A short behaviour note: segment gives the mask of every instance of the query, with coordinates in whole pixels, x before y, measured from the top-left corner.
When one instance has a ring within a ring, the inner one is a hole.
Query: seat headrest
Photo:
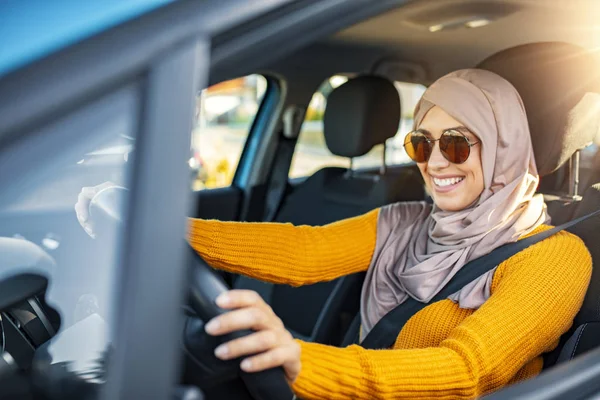
[[[547,42],[522,45],[502,51],[491,56],[480,63],[478,68],[489,70],[503,77],[513,84],[521,95],[528,118],[536,162],[540,176],[546,175],[556,170],[571,157],[574,152],[588,145],[597,135],[600,125],[600,69],[592,55],[584,49],[570,44],[554,42]]]
[[[345,83],[331,92],[328,98],[324,118],[324,134],[327,147],[334,155],[353,158],[364,155],[376,145],[381,144],[396,134],[399,126],[401,109],[399,94],[393,83],[385,78],[373,76],[361,76],[349,80]]]

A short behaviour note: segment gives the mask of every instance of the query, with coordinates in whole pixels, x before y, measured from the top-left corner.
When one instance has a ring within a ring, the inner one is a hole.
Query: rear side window
[[[254,74],[243,77],[219,83],[203,90],[197,97],[196,118],[195,127],[192,133],[191,153],[189,161],[193,189],[198,190],[230,186],[240,159],[253,122],[261,105],[267,88],[268,82],[264,76]]]
[[[351,164],[348,158],[336,156],[330,152],[325,143],[323,128],[323,118],[327,102],[327,98],[330,92],[348,80],[347,76],[337,75],[326,80],[312,98],[307,110],[305,120],[302,126],[290,170],[289,177],[294,178],[309,176],[322,168],[332,166],[347,167]],[[397,134],[386,142],[386,159],[388,165],[395,165],[407,163],[411,161],[404,150],[403,145],[403,138],[412,127],[413,115],[413,110],[425,89],[424,85],[407,83],[394,82],[400,96],[402,107],[402,114]],[[381,166],[383,155],[383,144],[374,147],[371,151],[363,156],[354,158],[352,166],[356,169]]]

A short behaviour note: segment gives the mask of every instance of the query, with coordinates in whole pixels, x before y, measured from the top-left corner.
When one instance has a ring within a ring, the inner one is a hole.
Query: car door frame
[[[181,162],[188,156],[195,92],[207,86],[211,52],[209,27],[216,23],[222,30],[289,2],[288,0],[254,2],[228,1],[218,5],[189,1],[172,3],[82,41],[5,75],[0,78],[0,89],[4,95],[0,100],[0,149],[5,151],[35,130],[76,111],[133,81],[141,82],[140,99],[141,109],[137,118],[137,150],[133,161],[132,184],[127,207],[127,216],[116,282],[118,306],[115,333],[115,347],[109,360],[107,384],[103,387],[103,399],[171,398],[179,367],[180,350],[178,346],[182,325],[181,305],[185,297],[186,267],[185,236],[189,197],[189,182],[186,164]]]

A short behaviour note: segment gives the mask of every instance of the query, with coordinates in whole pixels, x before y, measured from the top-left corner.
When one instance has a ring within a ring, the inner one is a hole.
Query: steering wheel
[[[239,376],[252,396],[255,400],[264,400],[293,399],[293,394],[287,382],[282,368],[277,368],[255,373],[247,373],[239,369],[240,360],[221,361],[214,356],[214,349],[220,344],[238,338],[252,334],[252,330],[245,330],[218,337],[213,337],[204,332],[204,323],[217,316],[227,312],[216,305],[215,300],[221,293],[229,290],[222,278],[188,245],[190,252],[190,270],[189,305],[199,318],[192,316],[188,318],[184,332],[184,346],[197,365],[201,376],[205,376],[204,381],[210,379],[210,383],[231,381]]]
[[[282,367],[254,373],[246,373],[239,368],[241,359],[221,361],[214,354],[214,349],[219,345],[234,339],[252,334],[251,330],[236,331],[230,334],[216,337],[206,334],[203,325],[211,319],[228,311],[217,306],[215,300],[220,294],[229,290],[225,282],[188,243],[189,277],[187,314],[183,337],[183,346],[186,353],[185,380],[193,383],[203,389],[212,387],[241,379],[245,387],[254,400],[292,400],[293,394],[287,382]],[[127,191],[117,188],[107,188],[98,193],[90,204],[88,213],[98,227],[120,224],[120,210],[114,208],[123,202],[115,201],[116,197],[125,196]],[[98,236],[102,236],[102,229],[96,232]]]

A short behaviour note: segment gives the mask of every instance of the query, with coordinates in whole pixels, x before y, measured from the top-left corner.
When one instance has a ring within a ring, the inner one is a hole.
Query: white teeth
[[[453,178],[449,178],[443,179],[433,178],[433,180],[436,186],[443,187],[456,184],[464,179],[464,177],[457,177]]]

